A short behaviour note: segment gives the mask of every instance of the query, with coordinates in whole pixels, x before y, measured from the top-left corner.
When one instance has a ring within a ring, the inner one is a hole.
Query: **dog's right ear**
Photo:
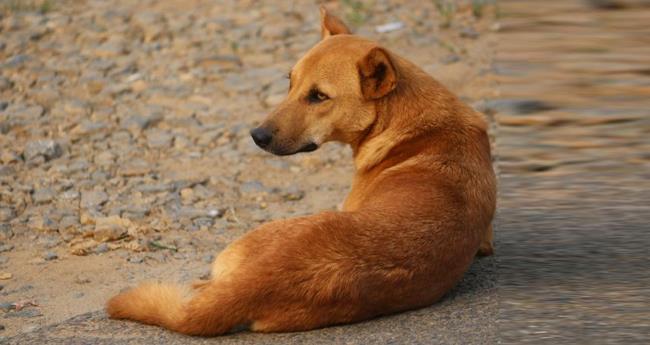
[[[379,99],[394,90],[397,85],[397,73],[388,52],[380,47],[373,47],[357,64],[359,72],[361,85],[361,90],[364,97],[369,100]]]
[[[351,34],[351,32],[345,24],[338,18],[328,13],[327,9],[322,5],[320,6],[321,22],[321,29],[322,39],[326,38],[333,35],[346,34]]]

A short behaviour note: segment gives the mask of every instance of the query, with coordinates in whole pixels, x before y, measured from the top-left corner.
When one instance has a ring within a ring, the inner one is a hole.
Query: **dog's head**
[[[376,120],[375,102],[388,94],[397,86],[397,75],[389,53],[372,42],[350,34],[349,30],[339,19],[328,14],[325,9],[321,7],[321,20],[322,40],[303,56],[292,69],[289,75],[290,85],[287,97],[265,120],[261,125],[250,132],[257,146],[277,155],[287,155],[315,150],[322,144],[328,141],[339,141],[347,143],[355,143]]]

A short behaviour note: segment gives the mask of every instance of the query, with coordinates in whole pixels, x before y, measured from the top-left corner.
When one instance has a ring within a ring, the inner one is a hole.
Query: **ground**
[[[648,241],[647,222],[649,153],[647,99],[650,94],[644,57],[649,55],[648,29],[639,24],[650,12],[631,0],[618,10],[603,10],[578,1],[532,6],[526,2],[457,2],[355,1],[327,2],[357,33],[372,38],[424,68],[490,119],[500,186],[496,257],[477,259],[461,284],[439,303],[431,307],[363,323],[301,333],[266,335],[242,333],[214,340],[184,337],[153,327],[107,319],[101,308],[110,295],[146,279],[186,282],[205,275],[215,254],[237,237],[264,221],[336,208],[347,192],[353,171],[349,149],[330,143],[314,153],[277,158],[256,148],[247,134],[282,98],[287,88],[286,72],[319,37],[317,2],[185,1],[58,1],[21,6],[0,1],[0,201],[0,306],[4,311],[0,342],[17,343],[255,343],[407,343],[479,344],[504,343],[644,343],[650,316],[641,296],[647,292],[648,276],[633,269],[642,265]],[[35,301],[21,310],[13,303]],[[398,23],[383,33],[383,24]]]

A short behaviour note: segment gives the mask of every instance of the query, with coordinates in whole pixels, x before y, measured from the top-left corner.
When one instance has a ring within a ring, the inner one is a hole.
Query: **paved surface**
[[[587,1],[537,2],[501,1],[504,17],[496,63],[502,96],[493,103],[498,109],[499,132],[497,142],[500,158],[501,177],[498,225],[498,289],[500,298],[499,337],[502,343],[523,344],[647,344],[650,340],[650,276],[647,263],[650,240],[650,115],[649,111],[650,79],[645,71],[650,50],[650,29],[644,22],[650,11],[637,2],[621,1],[623,7],[616,10],[589,7]]]

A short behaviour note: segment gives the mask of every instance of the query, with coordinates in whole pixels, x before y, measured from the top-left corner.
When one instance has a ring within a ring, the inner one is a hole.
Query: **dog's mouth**
[[[297,152],[310,152],[314,151],[318,149],[318,145],[312,142],[310,142],[299,149]]]
[[[269,152],[279,156],[285,156],[306,152],[312,152],[318,149],[320,147],[315,143],[311,142],[294,151],[285,150],[279,149],[281,150],[270,148],[264,148]]]

